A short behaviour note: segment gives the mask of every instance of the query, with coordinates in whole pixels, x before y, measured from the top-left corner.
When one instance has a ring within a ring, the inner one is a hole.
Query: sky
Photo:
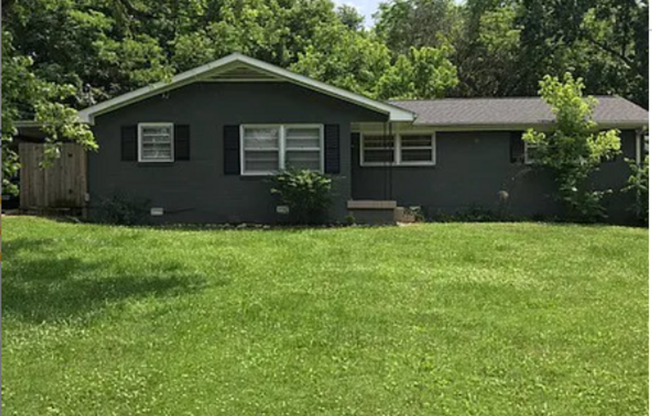
[[[377,11],[378,7],[382,0],[334,0],[334,2],[337,6],[345,4],[354,7],[359,13],[365,17],[364,25],[367,27],[371,27],[373,23],[372,15]]]
[[[383,1],[387,2],[389,0],[333,0],[336,5],[337,6],[345,4],[354,7],[359,13],[365,17],[364,23],[365,27],[371,27],[373,24],[373,19],[372,15],[377,11],[379,4]],[[463,2],[463,0],[454,0],[459,4]]]

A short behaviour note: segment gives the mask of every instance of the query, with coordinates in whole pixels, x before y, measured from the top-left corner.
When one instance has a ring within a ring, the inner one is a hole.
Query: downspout
[[[393,172],[394,170],[392,165],[390,165],[389,174],[389,200],[393,200]],[[395,156],[396,152],[401,150],[396,148],[397,144],[393,132],[392,125],[391,121],[388,122],[389,126],[389,132],[390,138],[394,144],[395,150],[394,148]],[[396,156],[395,157],[394,161],[395,159],[396,161]]]
[[[636,150],[635,148],[636,156],[636,162],[637,166],[641,166],[641,138],[642,130],[640,129],[636,131]]]

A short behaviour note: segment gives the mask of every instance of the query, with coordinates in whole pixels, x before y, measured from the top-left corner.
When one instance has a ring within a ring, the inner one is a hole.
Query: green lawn
[[[198,231],[143,229],[67,224],[37,218],[5,217],[3,221],[2,338],[2,415],[636,415],[648,413],[648,233],[646,229],[530,224],[433,224],[399,228],[354,228],[314,230]]]

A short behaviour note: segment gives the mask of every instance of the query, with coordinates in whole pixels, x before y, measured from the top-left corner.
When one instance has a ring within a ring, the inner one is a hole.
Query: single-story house
[[[330,217],[342,221],[350,213],[373,220],[374,213],[399,207],[420,207],[427,216],[456,213],[473,207],[485,209],[504,209],[516,217],[554,216],[561,208],[554,197],[555,186],[547,175],[529,165],[528,150],[520,137],[526,128],[550,129],[555,120],[548,106],[539,97],[451,99],[380,102],[236,53],[154,84],[79,111],[81,120],[91,125],[100,149],[87,155],[87,202],[91,211],[104,199],[118,193],[149,199],[154,220],[169,222],[276,222],[284,215],[275,196],[270,193],[270,175],[290,167],[313,169],[334,176],[334,191]],[[649,112],[621,97],[600,96],[594,117],[600,129],[615,128],[621,129],[623,156],[604,164],[594,181],[617,191],[606,200],[610,214],[618,221],[626,219],[629,200],[620,190],[630,172],[622,157],[642,160]]]

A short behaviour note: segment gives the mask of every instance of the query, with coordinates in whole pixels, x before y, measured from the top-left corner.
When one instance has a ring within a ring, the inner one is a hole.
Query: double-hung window
[[[436,160],[435,137],[435,133],[429,134],[404,133],[388,136],[384,135],[362,134],[361,137],[360,156],[361,166],[427,166],[434,165]]]
[[[323,125],[241,125],[241,174],[246,175],[271,175],[287,169],[306,169],[323,172]]]
[[[138,126],[138,162],[170,162],[174,161],[174,129],[172,123],[140,123]]]

